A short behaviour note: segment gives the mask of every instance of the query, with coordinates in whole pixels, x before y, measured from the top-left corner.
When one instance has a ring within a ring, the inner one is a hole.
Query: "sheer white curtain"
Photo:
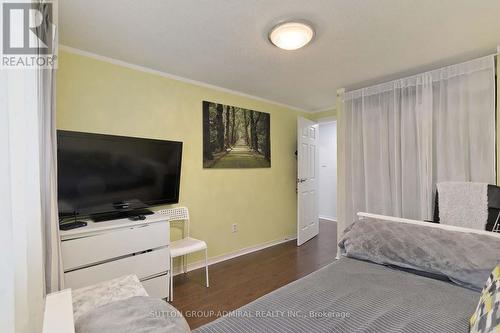
[[[44,284],[40,182],[39,116],[37,102],[37,75],[35,70],[0,70],[0,154],[1,158],[0,179],[0,211],[2,212],[0,238],[0,251],[2,258],[0,262],[0,332],[13,332],[28,333],[41,331],[44,290]]]
[[[0,333],[26,333],[41,332],[45,291],[52,291],[60,289],[60,266],[58,234],[55,159],[55,148],[54,69],[28,69],[16,68],[0,70],[0,157],[0,210],[2,214],[0,221]],[[47,7],[40,1],[37,8],[45,15]],[[49,29],[48,25],[38,29]]]
[[[61,290],[64,284],[61,253],[59,237],[58,204],[57,206],[57,147],[56,124],[55,93],[56,86],[55,82],[56,76],[56,72],[55,68],[39,69],[37,74],[38,84],[39,129],[40,139],[40,143],[41,201],[43,228],[42,227],[43,237],[44,267],[45,275],[45,292],[49,293]],[[55,53],[57,48],[57,17],[53,17],[53,25],[42,25],[38,27],[39,35],[48,36],[52,35],[52,53]],[[43,16],[49,15],[47,14],[48,7],[41,2],[38,7]],[[50,35],[49,29],[53,30]]]
[[[353,221],[357,212],[361,211],[417,219],[430,219],[432,215],[434,189],[437,182],[449,180],[495,183],[495,76],[494,57],[491,56],[371,87],[345,93],[344,99],[345,153],[345,195],[344,212],[346,227]]]

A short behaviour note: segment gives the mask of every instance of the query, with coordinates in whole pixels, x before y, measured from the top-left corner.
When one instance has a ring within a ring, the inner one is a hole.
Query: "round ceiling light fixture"
[[[269,40],[276,46],[282,49],[287,50],[296,50],[301,48],[308,44],[313,38],[315,34],[314,30],[311,25],[303,22],[297,21],[287,21],[289,22],[284,22],[277,25],[270,31],[269,36]]]

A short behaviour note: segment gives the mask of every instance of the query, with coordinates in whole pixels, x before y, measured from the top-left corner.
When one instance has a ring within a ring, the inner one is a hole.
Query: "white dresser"
[[[88,220],[88,226],[66,231],[60,231],[65,287],[75,289],[129,274],[136,274],[151,297],[168,298],[169,294],[170,268],[169,246],[170,242],[170,226],[166,215],[155,214],[146,216],[146,220],[138,221],[123,219],[96,223]]]

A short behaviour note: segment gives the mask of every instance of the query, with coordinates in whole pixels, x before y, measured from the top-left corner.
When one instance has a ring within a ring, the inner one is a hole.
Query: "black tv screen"
[[[177,203],[179,198],[179,193],[182,150],[182,142],[168,141],[67,131],[57,131],[58,145],[58,202],[60,215],[71,214],[91,215],[123,210],[130,210],[143,208],[154,205]]]

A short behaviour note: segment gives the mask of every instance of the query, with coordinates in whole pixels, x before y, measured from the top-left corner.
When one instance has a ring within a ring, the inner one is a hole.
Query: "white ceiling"
[[[334,106],[336,91],[340,87],[355,88],[483,55],[493,53],[500,42],[500,0],[248,0],[59,0],[60,43],[89,52],[263,98],[310,111],[322,110]],[[291,18],[303,19],[312,22],[318,34],[312,44],[298,51],[283,51],[271,45],[267,39],[267,32],[278,21]]]

